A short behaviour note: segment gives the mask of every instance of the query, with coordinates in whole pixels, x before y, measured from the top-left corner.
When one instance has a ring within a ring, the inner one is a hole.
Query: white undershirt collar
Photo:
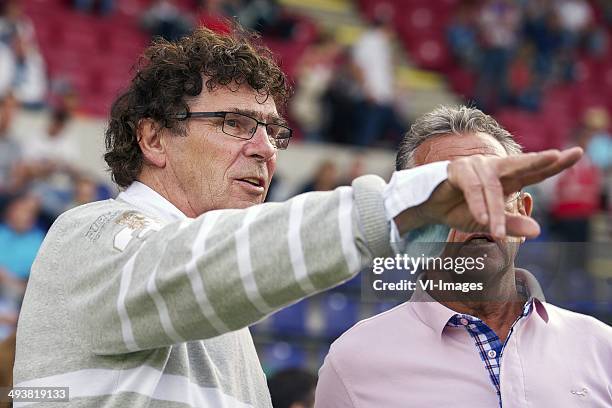
[[[145,184],[135,180],[128,188],[117,196],[117,199],[124,201],[140,209],[146,214],[168,222],[187,219],[188,217],[170,202],[157,192]]]

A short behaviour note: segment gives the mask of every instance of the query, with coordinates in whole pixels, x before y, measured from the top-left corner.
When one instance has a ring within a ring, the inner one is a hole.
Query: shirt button
[[[463,318],[461,318],[460,321],[461,324],[465,326],[469,325],[467,324],[469,323],[467,319]]]
[[[497,354],[495,350],[489,350],[487,353],[488,357],[491,358],[495,358]]]

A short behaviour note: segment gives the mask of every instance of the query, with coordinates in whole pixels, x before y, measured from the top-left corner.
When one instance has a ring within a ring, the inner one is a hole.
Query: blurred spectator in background
[[[572,83],[581,78],[578,64],[588,58],[604,63],[608,53],[609,33],[605,26],[598,24],[592,4],[585,0],[484,0],[459,2],[455,15],[447,27],[446,35],[448,47],[456,63],[474,74],[476,85],[473,90],[476,104],[489,111],[511,105],[533,111],[538,111],[548,89],[554,85]],[[589,70],[587,65],[587,75],[595,75]],[[463,93],[471,94],[471,90],[465,89]]]
[[[194,23],[189,15],[180,10],[173,0],[155,0],[151,6],[147,9],[141,17],[141,25],[154,37],[159,36],[169,41],[177,40],[190,33],[193,29]]]
[[[467,2],[461,2],[458,6],[457,12],[454,15],[453,21],[447,29],[446,36],[449,47],[453,55],[461,65],[466,68],[473,69],[477,68],[480,51],[478,41],[478,33],[476,29],[475,16],[475,8],[473,3]]]
[[[114,0],[73,0],[73,5],[76,9],[81,11],[90,13],[96,10],[101,14],[104,15],[110,14],[114,8]]]
[[[296,23],[296,21],[284,13],[282,8],[277,0],[243,0],[236,3],[237,14],[236,15],[241,24],[249,29],[257,31],[265,36],[285,39],[289,39],[293,36]]]
[[[74,181],[73,188],[72,199],[70,203],[66,206],[65,210],[68,210],[72,208],[98,200],[98,187],[94,179],[83,174],[78,175]]]
[[[0,387],[12,387],[12,371],[15,349],[15,334],[18,315],[33,261],[44,238],[44,232],[35,225],[39,211],[39,203],[38,198],[26,192],[21,192],[11,196],[0,211],[1,215],[0,224],[0,364]]]
[[[392,15],[387,13],[385,9],[379,9],[376,16],[372,19],[368,28],[354,46],[353,53],[354,62],[360,70],[366,97],[366,102],[358,112],[356,118],[360,123],[353,140],[353,144],[364,146],[369,146],[389,132],[393,132],[393,138],[396,142],[402,137],[404,130],[397,117],[393,104],[395,95],[394,88],[394,69],[392,37],[392,28],[389,23]]]
[[[329,111],[323,107],[323,98],[333,78],[341,48],[336,42],[331,33],[323,31],[317,37],[313,43],[305,52],[297,64],[296,81],[296,91],[291,101],[290,108],[294,117],[304,134],[304,138],[309,141],[323,141],[324,137],[323,132],[328,119]]]
[[[10,336],[15,330],[16,322],[33,261],[44,238],[44,232],[37,227],[36,223],[39,212],[39,202],[38,198],[26,192],[20,192],[10,197],[5,204],[0,221],[0,277],[0,342]]]
[[[523,33],[525,41],[533,47],[535,52],[534,71],[537,81],[542,85],[549,82],[559,60],[559,54],[562,50],[563,42],[563,34],[558,15],[553,9],[551,4],[551,0],[535,0],[527,3],[525,10],[525,18],[523,24]]]
[[[271,396],[273,408],[313,408],[314,404],[315,390],[317,381],[317,377],[309,372],[299,368],[288,368],[275,373],[268,381],[268,386]]]
[[[0,41],[0,98],[7,94],[12,90],[13,79],[15,75],[16,68],[16,64],[14,55],[10,46]]]
[[[28,140],[28,141],[23,147],[26,159],[30,161],[48,165],[53,170],[71,165],[77,158],[78,154],[78,150],[71,140],[65,137],[65,130],[70,118],[68,112],[63,110],[55,110],[50,113],[49,121],[46,133]]]
[[[584,117],[584,127],[582,131],[588,133],[589,142],[586,148],[586,153],[595,165],[599,167],[601,171],[608,172],[612,170],[612,136],[609,131],[610,121],[610,117],[608,111],[602,107],[595,107],[587,110]]]
[[[577,47],[581,38],[585,33],[592,21],[593,15],[590,5],[584,0],[556,0],[554,3],[556,11],[559,17],[560,24],[564,31],[564,37],[565,45],[571,48]]]
[[[47,89],[45,66],[44,61],[38,50],[33,24],[23,13],[18,1],[8,1],[0,4],[0,97],[10,90],[19,102],[26,108],[39,108],[43,105]]]
[[[305,184],[301,189],[299,193],[300,194],[313,191],[327,191],[332,190],[337,187],[339,182],[338,177],[338,170],[336,164],[330,160],[324,160],[318,167],[312,179]]]
[[[31,138],[22,146],[29,176],[32,181],[31,188],[42,198],[42,209],[43,217],[50,226],[54,219],[66,209],[72,198],[72,187],[73,179],[78,176],[79,172],[74,166],[78,157],[78,148],[71,139],[66,137],[65,130],[70,118],[68,112],[61,110],[51,111],[46,133]]]
[[[35,43],[26,41],[21,36],[17,36],[13,41],[13,51],[15,59],[15,69],[12,84],[14,95],[24,108],[41,109],[44,105],[47,89],[46,67],[43,58],[37,48]]]
[[[591,217],[597,214],[600,210],[603,187],[603,181],[601,170],[596,166],[588,155],[584,155],[577,164],[561,173],[553,179],[554,185],[553,196],[550,209],[552,225],[551,232],[556,236],[556,240],[562,242],[590,242],[589,227],[589,221]],[[576,137],[576,144],[586,151],[592,138],[591,132],[583,128],[578,131]]]
[[[325,122],[323,127],[324,141],[329,142],[352,144],[356,143],[356,135],[361,127],[360,117],[365,114],[361,110],[366,103],[366,96],[362,85],[363,81],[363,75],[360,69],[353,60],[348,50],[344,49],[340,54],[338,64],[327,90],[323,96],[323,111],[325,115]]]
[[[76,108],[78,101],[77,91],[68,76],[60,75],[52,78],[50,82],[48,97],[48,108],[54,111],[60,111],[73,112]]]
[[[44,237],[44,232],[36,225],[40,210],[40,200],[33,194],[26,192],[21,192],[14,195],[8,200],[3,212],[3,217],[0,223],[0,259],[0,267],[12,277],[26,282],[29,276],[31,266]]]
[[[22,151],[20,146],[17,141],[12,138],[10,132],[17,105],[15,100],[11,93],[0,99],[0,203],[2,196],[8,193],[16,187],[17,180],[16,180],[18,168],[22,155]]]
[[[24,41],[28,43],[35,43],[36,41],[34,27],[30,19],[24,14],[19,1],[17,0],[5,0],[0,2],[0,42],[7,44],[11,44],[16,37],[20,37]]]
[[[558,19],[562,34],[562,50],[561,54],[562,62],[562,78],[568,81],[575,79],[574,64],[578,57],[578,51],[580,47],[589,41],[589,28],[593,22],[593,15],[590,4],[583,0],[555,0],[554,5],[555,13]]]
[[[487,0],[483,6],[479,18],[479,26],[482,43],[482,53],[479,68],[476,95],[477,104],[486,110],[493,110],[498,106],[507,102],[509,93],[508,84],[508,70],[510,65],[512,54],[517,44],[521,17],[521,11],[512,0]]]
[[[597,25],[595,21],[592,21],[585,31],[584,46],[585,49],[590,55],[601,59],[607,57],[607,51],[609,44],[608,38],[605,30],[602,26]]]
[[[362,72],[363,78],[363,84],[368,98],[381,105],[386,105],[390,104],[394,96],[394,86],[392,36],[392,31],[384,17],[377,16],[371,20],[369,26],[355,44],[353,48],[353,57],[356,64]]]
[[[509,97],[511,102],[517,106],[529,110],[535,111],[539,109],[541,100],[541,88],[540,83],[534,73],[533,68],[534,64],[533,49],[530,44],[525,44],[519,50],[515,59],[511,64],[509,71]]]

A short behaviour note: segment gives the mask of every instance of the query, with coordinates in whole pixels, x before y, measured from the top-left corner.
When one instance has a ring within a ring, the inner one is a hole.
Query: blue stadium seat
[[[353,291],[362,289],[361,288],[361,283],[362,275],[360,273],[340,286],[339,288],[350,290]],[[369,273],[369,269],[365,269],[367,270],[361,273]]]
[[[325,322],[324,330],[324,334],[331,337],[337,337],[357,322],[359,318],[359,303],[342,293],[334,292],[324,296],[322,308]]]
[[[308,300],[303,300],[286,308],[285,308],[271,316],[272,328],[275,332],[279,333],[295,335],[306,334],[306,322],[308,307]]]
[[[266,346],[264,349],[263,361],[262,362],[266,372],[272,372],[286,368],[293,367],[299,367],[304,365],[306,358],[306,352],[300,347],[284,342],[279,342]]]

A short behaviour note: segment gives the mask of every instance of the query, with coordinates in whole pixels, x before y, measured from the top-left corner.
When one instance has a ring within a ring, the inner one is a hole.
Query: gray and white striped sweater
[[[81,206],[62,215],[49,231],[33,267],[18,325],[16,362],[14,370],[15,384],[19,386],[70,386],[70,403],[37,403],[41,407],[270,407],[271,403],[263,372],[247,327],[273,312],[298,300],[336,285],[352,277],[376,256],[390,255],[389,224],[385,216],[382,190],[386,184],[377,176],[365,176],[355,180],[352,187],[342,187],[330,192],[306,193],[283,203],[268,203],[241,210],[211,211],[197,218],[171,222],[160,219],[119,198]]]

